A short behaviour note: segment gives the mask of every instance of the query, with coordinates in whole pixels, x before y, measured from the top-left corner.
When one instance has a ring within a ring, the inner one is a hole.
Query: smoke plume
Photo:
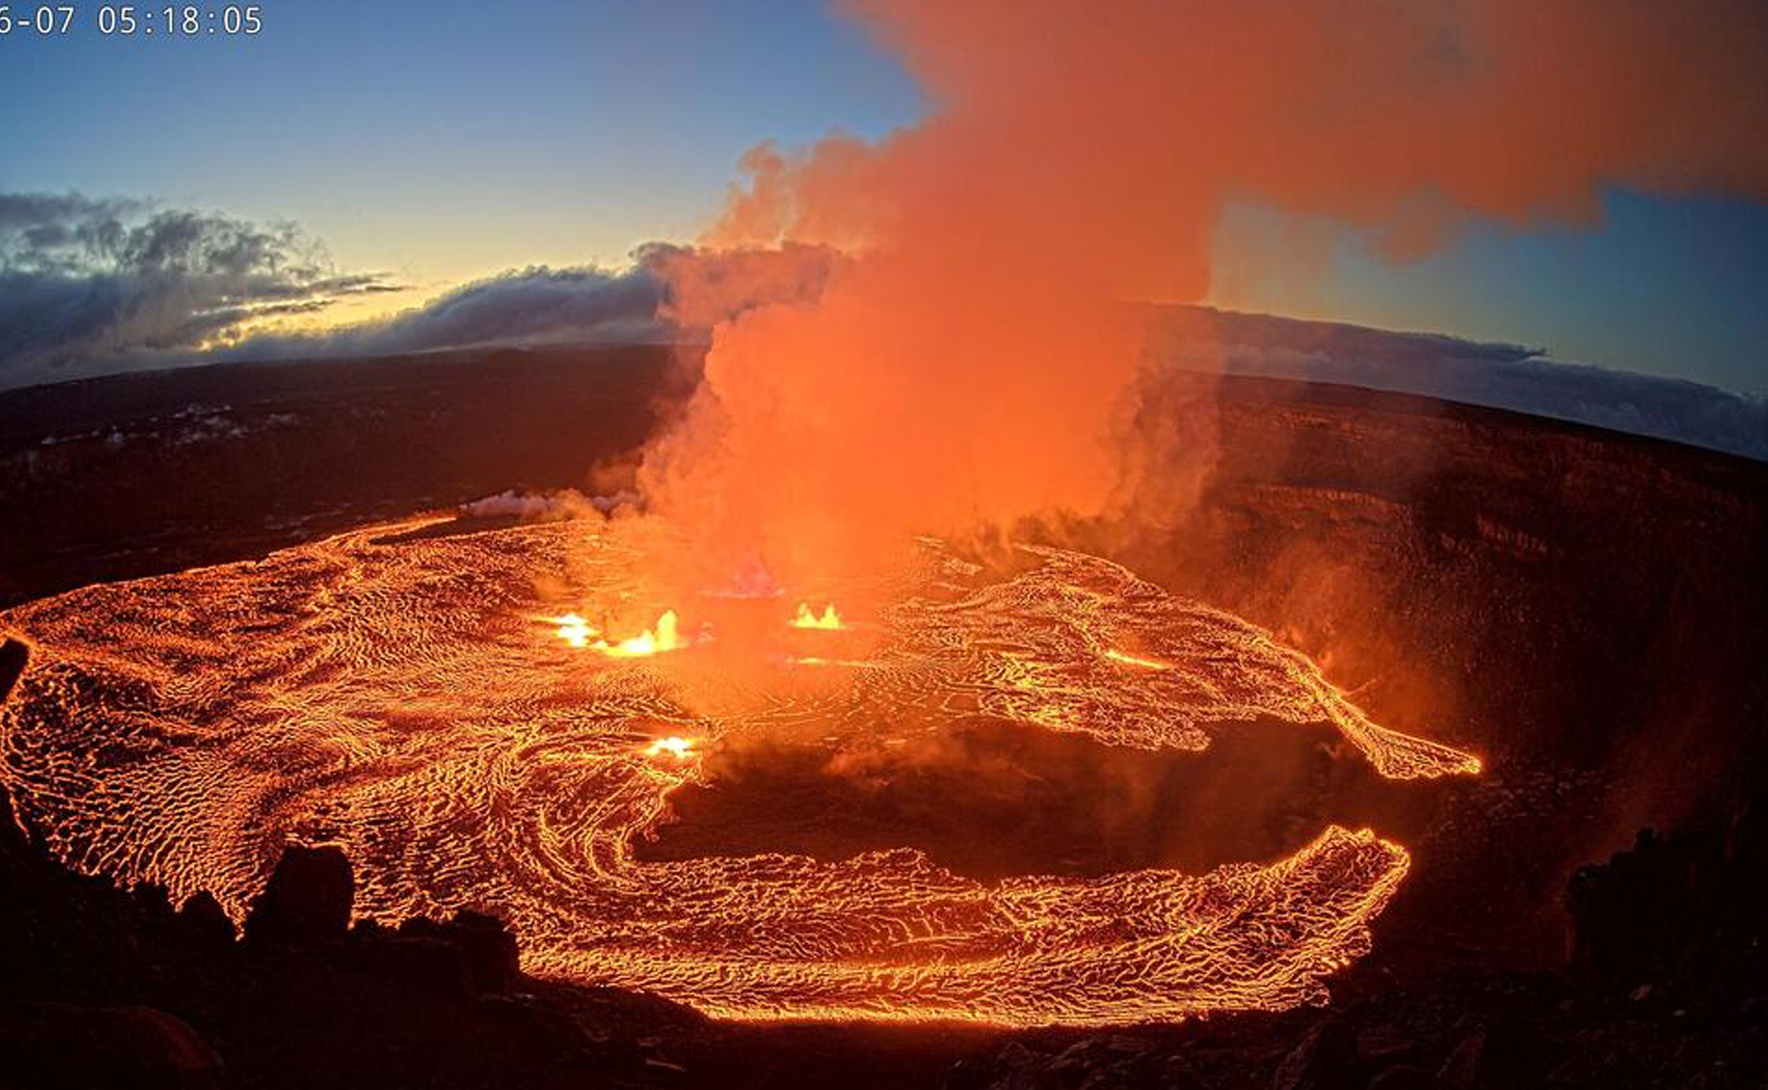
[[[935,105],[929,117],[874,144],[839,134],[806,149],[753,148],[708,245],[738,250],[810,243],[847,253],[814,302],[755,307],[716,327],[703,387],[681,425],[648,453],[645,480],[656,504],[711,534],[709,555],[758,553],[788,575],[863,555],[870,543],[908,531],[949,532],[1042,510],[1097,511],[1129,493],[1121,442],[1142,349],[1116,301],[1194,302],[1208,292],[1210,237],[1226,203],[1246,199],[1362,225],[1396,257],[1428,250],[1469,215],[1514,222],[1595,216],[1603,183],[1669,193],[1709,189],[1768,196],[1768,85],[1759,62],[1768,43],[1768,6],[1742,0],[1298,0],[1277,5],[1224,0],[1131,0],[1099,6],[1044,0],[863,0],[848,8],[907,63]],[[1190,444],[1207,457],[1208,435]]]

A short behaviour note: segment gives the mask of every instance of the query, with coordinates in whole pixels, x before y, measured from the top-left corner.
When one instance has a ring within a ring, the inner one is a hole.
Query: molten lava
[[[642,657],[679,649],[687,645],[679,633],[678,617],[672,609],[661,615],[652,629],[612,645],[602,641],[593,646],[610,657]]]
[[[1126,665],[1148,669],[1169,669],[1169,664],[1156,660],[1132,655],[1113,649],[1107,649],[1104,657]]]
[[[574,649],[591,649],[613,658],[645,657],[686,647],[688,642],[680,635],[678,618],[674,610],[663,612],[652,629],[615,643],[610,643],[581,616],[573,612],[546,618],[548,623],[555,625],[558,638]]]
[[[796,614],[790,623],[792,627],[802,629],[827,630],[840,630],[843,625],[834,605],[830,602],[820,615],[814,613],[808,603],[800,603]]]
[[[689,759],[694,754],[694,745],[691,739],[678,736],[667,736],[655,740],[645,748],[646,756],[657,757],[666,755],[679,761]]]
[[[581,649],[589,646],[590,639],[597,635],[597,630],[590,626],[584,618],[574,612],[549,618],[549,623],[555,624],[559,638],[572,647]]]
[[[869,617],[878,642],[810,684],[780,655],[719,687],[717,668],[732,647],[685,642],[671,612],[647,632],[587,655],[560,655],[560,640],[601,641],[582,619],[537,633],[535,586],[577,585],[603,609],[647,597],[644,556],[619,523],[596,536],[566,522],[446,537],[403,535],[421,522],[364,529],[243,563],[87,588],[0,613],[0,627],[28,634],[38,653],[0,718],[0,766],[21,817],[74,869],[166,885],[177,899],[208,889],[237,917],[264,882],[283,842],[339,842],[356,863],[359,914],[386,921],[472,908],[504,915],[521,938],[524,968],[541,975],[649,991],[724,1018],[959,1019],[1007,1026],[1169,1020],[1227,1008],[1279,1009],[1324,998],[1323,979],[1369,949],[1369,926],[1405,877],[1407,851],[1370,833],[1330,826],[1288,858],[1191,874],[1155,868],[1091,878],[1027,876],[986,884],[947,871],[917,849],[876,850],[833,862],[777,853],[646,862],[632,848],[669,818],[670,795],[705,774],[700,752],[808,724],[836,746],[888,745],[980,719],[1023,729],[1074,732],[1110,745],[1201,750],[1217,735],[1257,720],[1331,724],[1385,776],[1409,779],[1475,771],[1475,757],[1375,725],[1305,658],[1239,618],[1172,596],[1099,558],[1053,549],[1027,550],[1011,576],[987,572],[927,542],[917,572]],[[1142,669],[1109,653],[1124,646],[1164,668]]]

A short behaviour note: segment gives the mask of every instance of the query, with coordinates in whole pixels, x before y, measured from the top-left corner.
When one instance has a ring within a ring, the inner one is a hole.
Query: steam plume
[[[930,117],[875,144],[838,134],[804,150],[756,147],[708,244],[739,249],[797,243],[834,247],[854,257],[832,273],[816,302],[752,308],[716,329],[703,389],[678,430],[650,450],[645,474],[654,498],[731,549],[759,551],[781,570],[813,568],[904,530],[942,532],[1049,508],[1094,511],[1124,492],[1113,437],[1128,416],[1140,345],[1113,300],[1196,301],[1209,289],[1209,238],[1226,202],[1248,199],[1364,225],[1396,256],[1420,252],[1472,214],[1515,222],[1594,215],[1603,183],[1671,193],[1711,188],[1768,196],[1768,92],[1759,61],[1768,42],[1768,6],[1736,0],[1297,0],[1282,5],[1221,0],[1127,0],[1102,6],[1033,0],[864,0],[849,9],[905,60],[936,105]]]

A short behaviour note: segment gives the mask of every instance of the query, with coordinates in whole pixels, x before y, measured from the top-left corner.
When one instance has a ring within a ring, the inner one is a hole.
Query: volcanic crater
[[[906,583],[815,589],[812,612],[840,603],[845,631],[793,630],[798,595],[738,604],[665,598],[634,582],[619,524],[387,516],[521,482],[540,489],[568,481],[586,449],[617,460],[628,442],[585,413],[532,450],[481,441],[447,362],[361,364],[393,407],[421,402],[408,389],[448,388],[426,416],[334,427],[377,402],[344,397],[302,442],[245,428],[208,446],[135,452],[136,489],[202,473],[207,493],[160,492],[158,505],[105,504],[107,447],[8,464],[14,491],[46,514],[9,543],[7,628],[36,642],[30,672],[6,711],[6,778],[23,821],[75,868],[213,894],[238,914],[287,842],[342,842],[359,868],[359,914],[389,920],[474,906],[510,918],[530,972],[656,992],[737,1019],[965,1019],[1003,1025],[1159,1020],[1229,1008],[1292,1005],[1363,987],[1368,971],[1422,975],[1451,964],[1544,965],[1559,957],[1558,893],[1571,866],[1623,842],[1635,826],[1700,817],[1737,787],[1738,708],[1761,691],[1734,635],[1759,630],[1762,524],[1760,467],[1682,448],[1389,394],[1223,379],[1208,400],[1221,454],[1197,500],[1172,515],[1031,530],[1010,569],[973,567],[960,550],[923,546]],[[620,418],[667,386],[668,360],[626,350],[476,363],[511,413],[602,401]],[[621,658],[562,639],[558,617],[573,610],[605,626],[610,593],[639,621],[603,635],[612,648],[674,609],[685,647]],[[278,371],[189,375],[260,414],[288,417]],[[760,661],[734,666],[722,607],[773,633]],[[343,494],[302,468],[320,453],[362,467]],[[255,462],[287,482],[272,499],[228,468]],[[373,443],[434,452],[428,465],[377,457]],[[613,401],[598,392],[621,367],[627,384]],[[1680,755],[1677,775],[1652,756],[1667,745]],[[455,431],[471,459],[431,440]]]
[[[609,642],[576,613],[547,616],[532,587],[564,584],[605,603],[647,598],[645,533],[573,522],[443,535],[422,521],[349,533],[249,562],[91,588],[11,610],[4,621],[37,642],[36,664],[5,712],[6,760],[19,810],[74,867],[164,885],[178,898],[207,890],[240,914],[284,841],[340,841],[361,868],[360,912],[389,921],[474,908],[506,915],[524,937],[529,971],[648,991],[733,1018],[967,1019],[1009,1025],[1174,1018],[1224,1008],[1287,1007],[1322,995],[1320,978],[1368,950],[1367,926],[1401,883],[1410,860],[1399,844],[1333,824],[1303,830],[1241,781],[1257,778],[1247,746],[1205,773],[1236,806],[1213,807],[1196,771],[1169,764],[1154,800],[1192,789],[1191,804],[1251,836],[1183,828],[1185,808],[1143,810],[1140,858],[1068,830],[1067,863],[1004,852],[980,882],[903,843],[902,832],[938,828],[910,819],[855,853],[819,814],[777,805],[772,793],[727,792],[722,801],[782,821],[785,833],[717,854],[633,850],[665,827],[678,790],[744,780],[721,770],[794,738],[820,738],[848,784],[885,783],[927,754],[958,741],[973,785],[996,768],[1042,779],[1048,797],[1025,814],[961,788],[943,839],[978,861],[979,814],[1020,843],[1057,846],[1036,829],[1052,813],[1108,816],[1143,769],[1119,756],[1064,784],[1048,775],[1079,750],[1197,754],[1221,734],[1296,731],[1307,753],[1322,749],[1302,728],[1327,723],[1382,776],[1406,781],[1478,772],[1476,757],[1374,725],[1302,656],[1228,614],[1168,595],[1113,563],[1068,550],[1021,547],[1019,570],[997,576],[930,541],[916,545],[905,575],[848,599],[882,603],[854,622],[803,608],[793,637],[734,660],[708,620],[684,636],[671,609],[646,633]],[[1217,854],[1207,867],[1173,849],[1172,829]],[[757,611],[708,598],[687,614]],[[783,850],[833,830],[804,855]],[[935,757],[919,774],[961,771]],[[719,824],[766,833],[766,820]],[[1223,854],[1244,846],[1265,866]]]

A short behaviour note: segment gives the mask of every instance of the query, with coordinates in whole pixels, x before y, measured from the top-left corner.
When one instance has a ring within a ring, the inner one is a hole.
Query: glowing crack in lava
[[[528,972],[649,991],[732,1019],[961,1019],[1016,1026],[1169,1020],[1225,1008],[1282,1008],[1324,998],[1322,979],[1369,949],[1368,927],[1406,875],[1408,853],[1368,832],[1329,827],[1294,855],[1269,865],[1231,864],[1201,875],[1149,869],[1092,878],[1033,876],[983,884],[946,871],[913,848],[868,852],[835,863],[780,853],[643,862],[632,845],[667,820],[670,793],[703,775],[706,753],[747,736],[810,724],[822,737],[878,740],[983,717],[1130,747],[1204,749],[1214,733],[1261,717],[1333,724],[1387,777],[1407,778],[1477,771],[1474,757],[1374,725],[1303,657],[1233,616],[1167,594],[1112,563],[1072,552],[1027,550],[1023,571],[990,574],[924,542],[919,566],[866,619],[867,647],[844,646],[858,631],[795,634],[776,611],[771,623],[783,638],[828,646],[827,668],[797,671],[792,654],[720,687],[718,637],[684,646],[670,613],[639,639],[677,654],[619,656],[585,620],[562,617],[533,588],[566,585],[642,610],[644,553],[623,530],[564,523],[433,537],[416,521],[350,533],[250,562],[83,589],[0,614],[38,645],[29,671],[0,719],[5,775],[21,815],[74,868],[166,884],[178,899],[206,888],[235,914],[262,885],[283,841],[340,842],[357,865],[359,913],[386,920],[472,907],[504,914],[519,933]]]

